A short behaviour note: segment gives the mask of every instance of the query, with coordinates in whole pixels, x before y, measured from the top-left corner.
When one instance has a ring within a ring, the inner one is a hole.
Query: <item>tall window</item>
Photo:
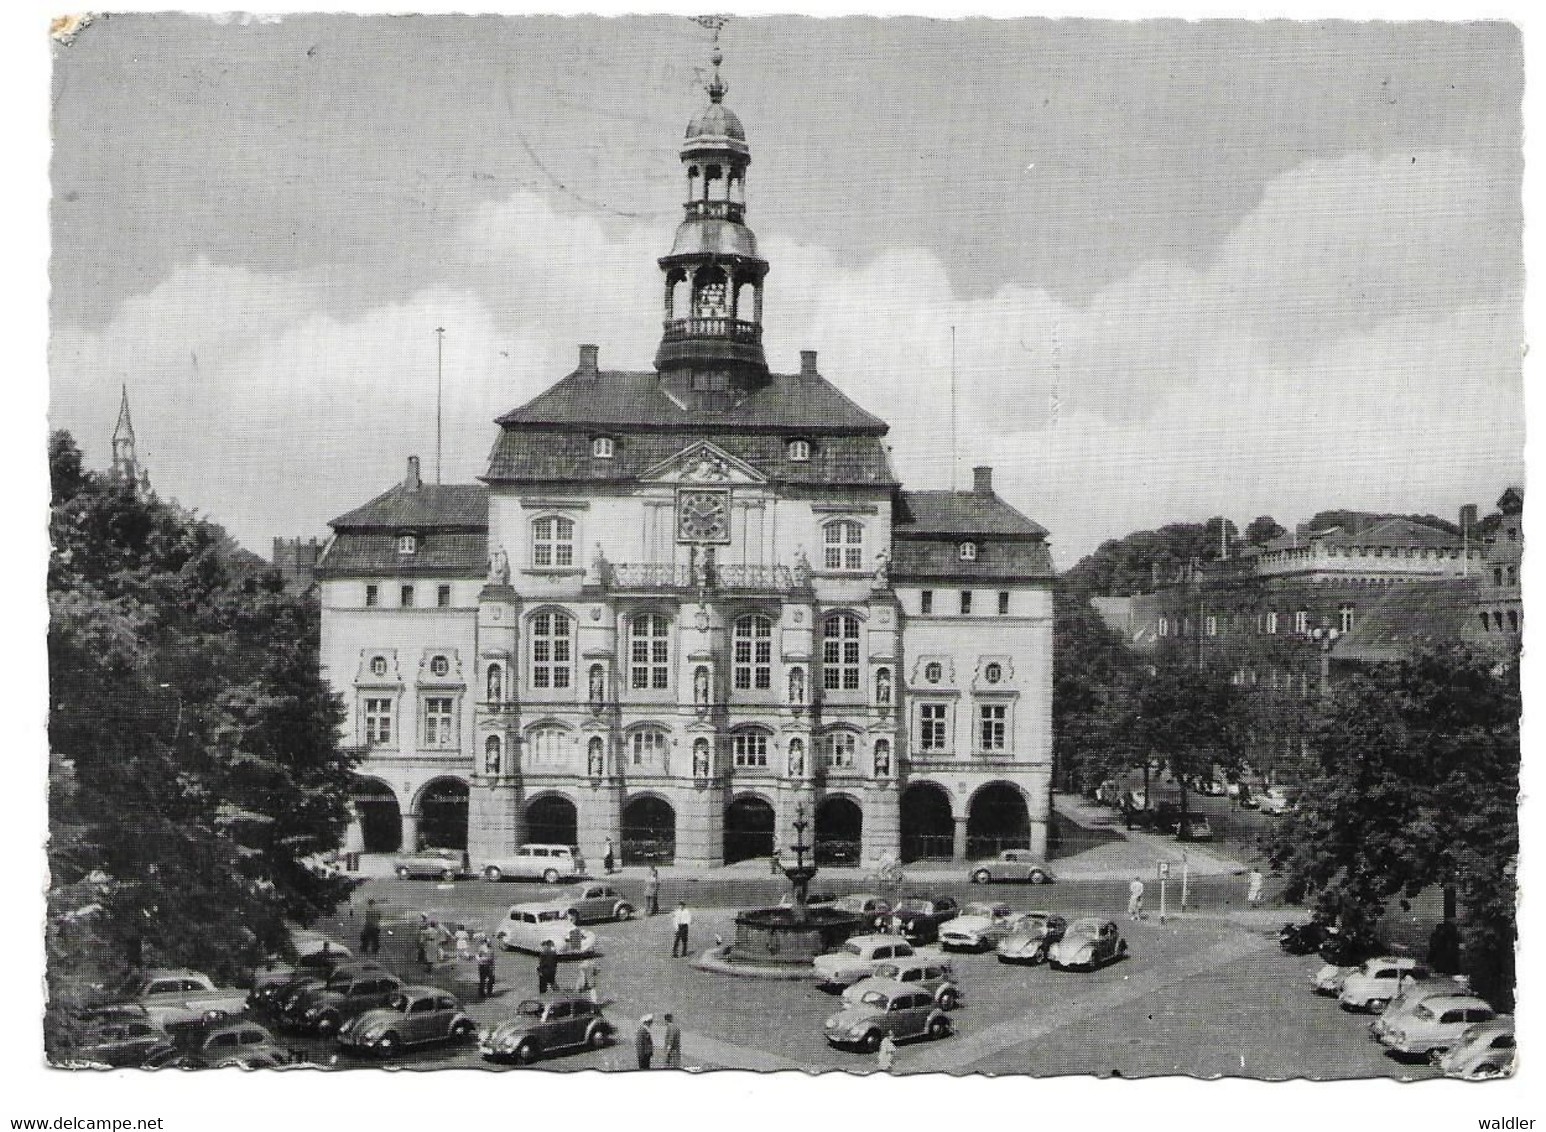
[[[651,728],[646,728],[633,733],[631,741],[631,762],[633,767],[655,767],[664,765],[668,737],[663,731]]]
[[[663,690],[669,687],[670,649],[670,622],[663,614],[645,614],[632,617],[630,624],[631,687],[636,690],[647,689]]]
[[[771,687],[771,620],[762,616],[746,616],[735,621],[733,636],[733,687],[738,690],[765,690]]]
[[[1218,628],[1217,617],[1214,615],[1208,615],[1205,620],[1205,629],[1207,636],[1213,637],[1217,635]]]
[[[427,697],[424,702],[424,748],[445,748],[454,746],[452,724],[452,697]]]
[[[367,698],[364,703],[365,729],[365,740],[368,745],[386,745],[392,743],[392,700],[388,698]]]
[[[999,615],[1008,615],[1010,611],[1010,591],[1000,591],[998,595],[998,611]]]
[[[531,679],[533,688],[544,689],[548,688],[561,689],[568,688],[571,683],[572,633],[571,621],[566,615],[555,613],[540,613],[533,617],[531,623]]]
[[[411,585],[402,585],[400,591],[400,604],[402,608],[410,608],[414,606],[414,587]]]
[[[376,584],[367,584],[365,587],[365,603],[366,607],[375,607],[379,605],[379,586]]]
[[[920,706],[920,726],[919,745],[921,750],[928,751],[942,750],[946,748],[946,719],[947,705],[938,703],[925,703]]]
[[[1352,631],[1354,623],[1354,605],[1350,603],[1345,603],[1339,606],[1338,615],[1340,633],[1347,633]]]
[[[979,705],[979,741],[980,749],[984,751],[1003,751],[1006,747],[1006,726],[1007,708],[1003,705]]]
[[[854,733],[849,731],[837,731],[821,737],[820,746],[824,766],[828,769],[852,769],[855,764],[856,738]]]
[[[437,588],[437,606],[443,608],[451,606],[451,586],[448,584],[440,584]]]
[[[1305,610],[1299,610],[1295,612],[1294,623],[1294,632],[1302,636],[1308,632],[1308,612]]]
[[[863,569],[863,526],[858,521],[840,520],[826,525],[824,529],[824,565],[827,570],[859,571]]]
[[[933,599],[933,594],[932,590],[922,590],[920,593],[920,610],[922,614],[927,615],[932,613]]]
[[[533,565],[537,567],[568,567],[574,564],[574,524],[572,520],[562,517],[544,517],[533,522]]]
[[[738,733],[732,736],[733,765],[738,768],[765,768],[767,764],[767,733],[759,731],[748,731]]]
[[[530,733],[527,743],[527,761],[530,765],[553,766],[562,765],[566,760],[568,734],[560,728],[542,728]]]
[[[1168,636],[1169,630],[1169,622],[1168,617],[1161,616],[1158,621],[1158,635],[1163,638]]]
[[[960,612],[962,616],[970,615],[972,608],[972,591],[960,591]]]
[[[1278,620],[1278,614],[1274,611],[1269,611],[1266,615],[1266,634],[1273,635],[1277,634]]]
[[[859,689],[859,622],[856,616],[849,614],[835,614],[825,618],[823,634],[823,688],[829,691]]]

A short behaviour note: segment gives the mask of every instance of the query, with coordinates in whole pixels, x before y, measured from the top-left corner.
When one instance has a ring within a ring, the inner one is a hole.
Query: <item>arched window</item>
[[[630,620],[630,687],[636,690],[649,689],[662,690],[669,688],[670,650],[670,621],[663,614],[640,614]]]
[[[760,730],[747,730],[733,734],[731,741],[734,766],[738,768],[767,768],[768,734]]]
[[[633,732],[630,743],[631,763],[632,767],[650,768],[659,767],[664,768],[666,764],[666,753],[669,740],[665,731],[655,728],[642,728]]]
[[[572,642],[572,622],[565,614],[553,612],[544,612],[533,616],[530,623],[531,661],[531,684],[536,689],[564,689],[571,686]]]
[[[484,774],[490,776],[496,776],[501,773],[502,765],[502,744],[499,735],[488,735],[485,744],[485,751]]]
[[[387,675],[388,665],[386,658],[378,655],[372,658],[370,662],[370,670],[372,675],[378,677],[384,677]]]
[[[810,457],[810,445],[808,441],[801,439],[788,441],[787,454],[790,461],[801,462],[808,461]]]
[[[406,555],[412,555],[416,553],[417,545],[416,535],[400,535],[398,542],[398,548],[399,554]]]
[[[856,521],[839,520],[824,525],[824,565],[827,570],[858,571],[864,569],[863,552],[863,525]]]
[[[497,663],[489,664],[487,676],[487,701],[491,703],[499,703],[503,697],[503,681],[502,666]]]
[[[560,727],[537,728],[529,734],[527,741],[527,763],[532,766],[554,767],[563,765],[567,760],[568,734]]]
[[[733,629],[733,685],[736,690],[765,690],[771,688],[771,620],[765,616],[753,615],[736,619]]]
[[[829,691],[859,689],[859,620],[853,614],[833,614],[825,618],[823,625],[823,688]]]
[[[534,567],[571,567],[574,561],[574,522],[562,516],[548,516],[534,520],[532,527],[532,562]]]
[[[977,557],[977,547],[975,543],[970,541],[965,541],[960,544],[958,550],[959,559],[964,562],[974,562]]]
[[[821,737],[820,741],[823,764],[827,770],[844,770],[851,769],[855,766],[856,735],[851,731],[844,730],[831,732]]]
[[[614,454],[614,445],[611,437],[595,437],[592,442],[592,453],[594,458],[611,459]]]

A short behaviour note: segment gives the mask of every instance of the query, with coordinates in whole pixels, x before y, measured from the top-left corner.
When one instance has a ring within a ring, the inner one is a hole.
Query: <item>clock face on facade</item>
[[[726,543],[730,540],[729,493],[722,491],[685,491],[678,494],[677,503],[677,540],[686,543]]]

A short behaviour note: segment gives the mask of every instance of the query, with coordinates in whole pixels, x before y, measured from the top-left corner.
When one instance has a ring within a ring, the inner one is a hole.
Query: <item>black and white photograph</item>
[[[222,1093],[308,1103],[299,1126],[506,1119],[517,1094],[588,1128],[587,1094],[646,1124],[729,1120],[903,1120],[921,1087],[945,1120],[1145,1121],[1168,1129],[1302,1124],[1528,1128],[1530,941],[1521,923],[1521,718],[1525,714],[1526,248],[1529,20],[1479,11],[1272,19],[1152,10],[1123,18],[1031,11],[889,13],[48,13],[32,19],[39,195],[26,220],[40,255],[20,325],[38,344],[13,432],[33,493],[12,503],[34,561],[16,577],[21,763],[14,806],[42,829],[15,837],[18,979],[29,986],[10,1049],[36,1079],[27,1116],[129,1121],[12,1127],[211,1127]]]

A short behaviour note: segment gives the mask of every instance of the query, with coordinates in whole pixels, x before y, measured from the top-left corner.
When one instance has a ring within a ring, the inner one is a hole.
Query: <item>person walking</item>
[[[543,940],[537,957],[538,995],[557,990],[558,955],[551,940]]]
[[[381,912],[374,898],[370,898],[367,902],[360,938],[361,953],[371,955],[380,954],[380,936]]]
[[[587,996],[592,1003],[597,1003],[599,999],[599,967],[594,958],[588,958],[579,965],[579,977],[576,988],[576,992]]]
[[[646,879],[644,888],[646,911],[646,915],[653,916],[659,913],[659,899],[660,881],[658,869],[655,865],[651,865]]]
[[[495,984],[496,962],[494,952],[487,939],[480,943],[477,952],[478,990],[479,1001],[493,995]]]
[[[665,1029],[664,1036],[664,1056],[663,1065],[667,1068],[681,1068],[681,1029],[675,1022],[672,1013],[668,1012],[664,1014]]]
[[[615,861],[613,844],[612,840],[609,836],[605,842],[605,847],[603,859],[604,870],[607,875],[613,875]]]
[[[427,914],[420,912],[418,924],[414,934],[414,940],[416,948],[416,963],[422,966],[427,966],[429,961],[429,919]]]
[[[1142,914],[1144,891],[1144,885],[1140,877],[1135,875],[1129,886],[1129,898],[1127,910],[1129,919],[1136,922],[1142,918]]]
[[[654,1019],[652,1014],[645,1014],[641,1019],[635,1035],[635,1047],[637,1063],[637,1067],[642,1070],[648,1070],[651,1066],[654,1047],[654,1037],[650,1028],[653,1023]]]
[[[671,954],[672,958],[688,956],[689,952],[689,932],[692,921],[692,913],[685,900],[681,900],[673,916],[674,934]]]
[[[890,1033],[886,1033],[882,1038],[877,1050],[877,1068],[883,1072],[890,1072],[893,1066],[897,1047]]]
[[[418,933],[418,958],[426,973],[433,973],[436,955],[440,941],[440,934],[437,924],[432,920],[427,920],[420,929]]]
[[[1258,868],[1254,868],[1250,871],[1248,884],[1247,899],[1248,906],[1253,908],[1261,906],[1263,895],[1264,876]]]

